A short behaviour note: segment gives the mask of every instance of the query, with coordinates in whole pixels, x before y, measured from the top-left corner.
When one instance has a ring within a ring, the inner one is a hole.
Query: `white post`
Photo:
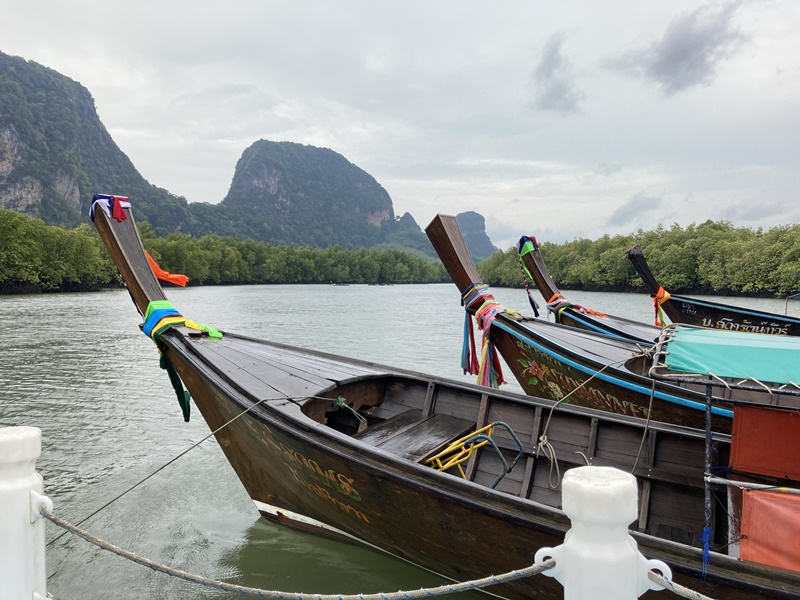
[[[635,476],[613,468],[589,466],[572,469],[566,472],[562,484],[562,498],[563,510],[571,520],[572,527],[567,533],[563,544],[555,548],[541,548],[534,557],[537,564],[551,558],[555,559],[556,567],[542,573],[557,579],[564,587],[564,600],[635,600],[649,589],[658,590],[664,589],[648,579],[648,570],[656,569],[669,580],[672,576],[670,568],[661,561],[646,559],[638,550],[636,542],[629,534],[628,525],[637,519],[638,493]]]
[[[52,504],[47,498],[40,495],[43,491],[43,480],[35,470],[35,463],[41,452],[41,430],[33,427],[9,427],[0,429],[0,600],[33,600],[46,597],[45,548],[45,536],[44,523],[38,511],[43,504],[52,510]]]

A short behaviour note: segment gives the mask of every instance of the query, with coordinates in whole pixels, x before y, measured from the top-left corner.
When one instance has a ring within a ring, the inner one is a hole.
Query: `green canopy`
[[[800,384],[800,337],[738,332],[714,329],[677,326],[666,345],[666,356],[665,363],[668,369],[682,373],[710,375],[738,379],[755,379],[759,381],[781,384],[793,383]]]

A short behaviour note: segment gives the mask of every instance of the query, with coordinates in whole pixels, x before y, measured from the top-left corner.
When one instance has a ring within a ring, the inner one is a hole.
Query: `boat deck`
[[[580,407],[562,406],[554,411],[549,400],[487,390],[471,385],[455,386],[448,382],[362,362],[345,362],[321,353],[228,334],[221,340],[196,335],[180,336],[187,349],[218,375],[232,383],[254,401],[271,399],[270,405],[296,411],[298,406],[308,418],[397,457],[421,463],[463,436],[494,423],[508,423],[513,433],[496,426],[491,436],[495,449],[485,447],[463,464],[465,478],[481,486],[492,487],[508,466],[519,460],[497,484],[496,490],[550,506],[561,507],[560,474],[570,468],[587,464],[616,467],[635,474],[639,482],[641,507],[637,529],[671,540],[691,544],[704,523],[702,496],[704,439],[701,433],[662,423],[651,423],[646,430],[641,420]],[[719,441],[720,459],[727,454],[727,438]],[[345,398],[347,407],[333,403],[331,393]],[[447,472],[460,477],[456,468]]]

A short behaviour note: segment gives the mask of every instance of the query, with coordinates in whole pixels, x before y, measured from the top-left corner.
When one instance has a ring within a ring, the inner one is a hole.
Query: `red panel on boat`
[[[800,572],[800,520],[796,519],[800,511],[800,496],[783,493],[766,491],[746,490],[743,494],[741,528],[740,557],[745,560]]]
[[[731,451],[731,467],[735,470],[800,481],[800,413],[761,407],[742,406],[734,408]]]

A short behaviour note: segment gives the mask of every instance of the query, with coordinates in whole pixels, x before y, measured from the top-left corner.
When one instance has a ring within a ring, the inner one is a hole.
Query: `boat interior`
[[[561,495],[560,480],[565,470],[586,464],[616,467],[637,476],[640,495],[640,513],[634,529],[670,540],[695,546],[704,526],[704,463],[705,439],[702,432],[564,404],[556,407],[553,401],[440,380],[413,373],[403,373],[367,363],[337,361],[335,357],[227,334],[223,340],[191,337],[192,352],[201,357],[207,365],[232,380],[251,398],[290,397],[283,405],[287,411],[300,411],[309,419],[390,454],[517,497],[560,509]],[[730,439],[722,434],[715,439],[714,460],[726,466]],[[723,510],[714,510],[720,545],[727,544],[727,519]],[[275,381],[287,382],[284,387],[275,390]],[[276,378],[276,369],[288,371]]]

